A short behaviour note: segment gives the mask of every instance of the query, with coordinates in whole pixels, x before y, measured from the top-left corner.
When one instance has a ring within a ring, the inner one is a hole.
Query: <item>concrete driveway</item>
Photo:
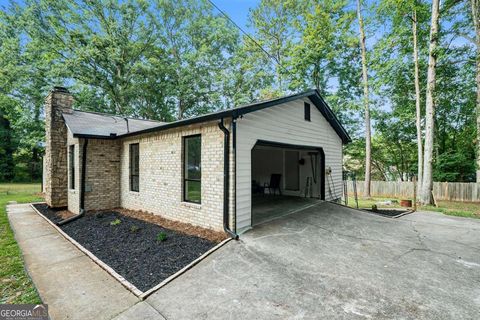
[[[259,226],[243,235],[238,242],[232,241],[191,270],[151,296],[144,302],[169,319],[364,319],[478,319],[480,315],[480,220],[449,217],[434,213],[416,213],[397,219],[389,219],[327,203],[321,203],[316,206]]]

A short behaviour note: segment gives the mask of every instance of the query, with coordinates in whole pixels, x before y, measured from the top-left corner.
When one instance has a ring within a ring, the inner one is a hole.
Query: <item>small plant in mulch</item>
[[[167,234],[163,232],[159,232],[157,235],[157,241],[162,242],[167,240]]]
[[[133,224],[130,228],[130,232],[135,233],[139,231],[140,229],[138,226],[134,225]]]
[[[103,219],[105,217],[104,213],[100,212],[98,213],[96,213],[95,216],[96,219]]]
[[[110,222],[111,227],[112,226],[116,226],[118,225],[122,222],[121,220],[117,218],[117,219],[114,220]]]

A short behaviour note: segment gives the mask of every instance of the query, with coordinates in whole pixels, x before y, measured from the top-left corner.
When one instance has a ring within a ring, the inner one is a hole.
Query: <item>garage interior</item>
[[[325,176],[324,161],[324,156],[321,148],[288,145],[266,142],[257,142],[252,151],[251,159],[252,167],[252,222],[253,226],[302,209],[311,205],[325,198],[325,182],[320,178]]]

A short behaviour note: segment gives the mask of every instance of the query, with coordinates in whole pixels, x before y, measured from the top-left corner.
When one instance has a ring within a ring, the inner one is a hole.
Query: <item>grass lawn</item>
[[[480,218],[480,203],[459,202],[451,201],[437,201],[438,207],[430,206],[422,207],[422,209],[427,210],[441,212],[447,215],[474,218]]]
[[[437,201],[438,207],[432,206],[417,207],[417,211],[431,211],[440,212],[444,214],[448,215],[472,218],[480,218],[480,203],[459,202],[451,201]],[[376,197],[368,199],[364,199],[360,197],[358,198],[359,208],[371,208],[375,203],[378,208],[400,208],[399,203],[394,202],[390,205],[385,205],[380,203],[391,200],[394,201],[394,200],[399,201],[399,199],[393,198],[386,198]],[[353,197],[349,197],[348,205],[351,207],[356,207],[355,201]]]
[[[24,269],[24,264],[21,252],[16,242],[6,214],[6,206],[9,201],[16,201],[19,203],[24,203],[36,201],[40,201],[42,199],[36,195],[40,190],[40,184],[0,184],[0,303],[18,304],[23,303],[40,303],[41,301],[35,288],[31,280]]]

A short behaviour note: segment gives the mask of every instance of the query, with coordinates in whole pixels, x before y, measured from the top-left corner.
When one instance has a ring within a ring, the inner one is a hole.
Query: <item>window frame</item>
[[[69,164],[69,189],[71,190],[75,190],[76,188],[75,177],[76,179],[75,170],[76,170],[75,165],[75,144],[71,144],[73,145],[69,145],[68,156],[70,157],[68,158]]]
[[[306,102],[304,102],[304,120],[307,121],[311,122],[311,107],[310,103]]]
[[[201,188],[202,172],[201,167],[202,159],[201,155],[202,145],[202,134],[195,134],[193,135],[183,136],[182,139],[182,184],[183,188],[182,197],[182,201],[185,202],[201,205],[202,201],[201,192]],[[192,179],[186,178],[187,175],[186,168],[187,163],[188,165],[187,158],[188,155],[186,151],[186,140],[194,138],[200,138],[200,179]],[[187,182],[200,182],[200,197],[199,201],[193,201],[188,199],[187,194]]]
[[[138,143],[133,143],[129,144],[129,191],[132,192],[139,192],[140,190],[140,144]],[[133,149],[135,146],[137,151],[136,157],[137,173],[133,173],[132,159],[133,157]],[[137,179],[137,189],[135,190],[133,183],[133,178],[136,177]]]

